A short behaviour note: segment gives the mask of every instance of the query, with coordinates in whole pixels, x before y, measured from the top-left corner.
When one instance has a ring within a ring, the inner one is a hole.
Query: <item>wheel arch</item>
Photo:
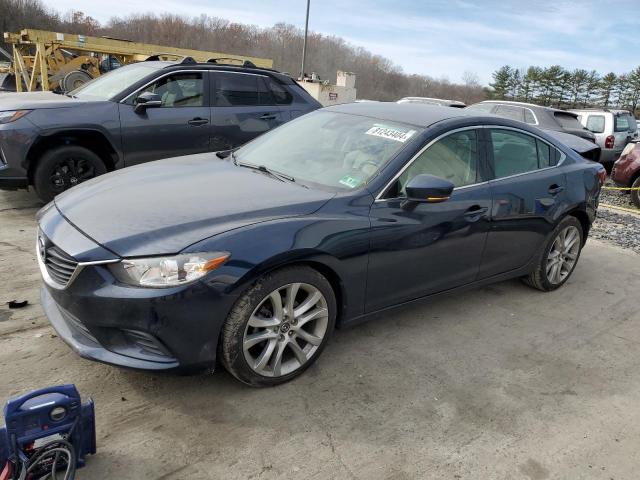
[[[590,221],[589,216],[585,210],[578,208],[574,208],[576,209],[570,210],[567,214],[568,216],[572,216],[577,219],[580,223],[582,228],[583,233],[582,246],[586,243],[590,230],[591,226],[591,222]]]
[[[340,327],[347,307],[347,292],[342,277],[339,273],[339,259],[325,253],[302,251],[292,252],[270,259],[247,272],[240,283],[239,292],[240,295],[249,288],[261,277],[265,275],[284,268],[295,266],[306,266],[315,270],[326,278],[330,284],[336,298],[336,304],[337,308],[336,317],[336,326]]]
[[[65,130],[45,135],[40,135],[30,148],[27,154],[27,169],[29,181],[32,183],[39,158],[48,150],[62,146],[79,146],[87,149],[98,155],[104,163],[108,171],[114,171],[119,160],[119,156],[116,149],[104,133],[98,130],[92,129],[75,129],[71,130]]]

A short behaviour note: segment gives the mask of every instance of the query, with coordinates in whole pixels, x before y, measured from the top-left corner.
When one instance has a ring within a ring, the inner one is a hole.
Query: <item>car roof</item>
[[[543,106],[535,104],[530,103],[513,101],[501,100],[487,100],[478,103],[490,103],[510,105],[517,106],[521,106],[533,109],[545,110],[551,112],[559,112],[566,113],[569,111],[560,109],[547,106]]]
[[[452,107],[413,103],[379,102],[362,102],[358,103],[350,103],[337,105],[323,108],[322,110],[363,116],[400,123],[411,124],[420,127],[427,127],[440,121],[453,118],[463,117],[478,116],[474,113],[466,112],[462,109]]]
[[[145,62],[156,64],[162,69],[179,70],[190,69],[240,72],[241,73],[250,73],[275,77],[285,83],[294,83],[295,81],[288,75],[273,69],[265,68],[254,66],[247,66],[208,62],[184,61],[148,60]]]

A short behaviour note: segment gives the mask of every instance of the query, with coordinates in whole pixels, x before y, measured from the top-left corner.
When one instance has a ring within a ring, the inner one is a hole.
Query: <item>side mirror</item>
[[[138,96],[135,100],[135,106],[134,111],[139,114],[144,113],[147,108],[156,107],[162,107],[162,99],[160,95],[150,92],[145,92]]]
[[[411,179],[406,186],[406,190],[407,200],[415,202],[438,203],[448,200],[452,193],[455,186],[452,182],[442,178],[427,174],[421,174]]]

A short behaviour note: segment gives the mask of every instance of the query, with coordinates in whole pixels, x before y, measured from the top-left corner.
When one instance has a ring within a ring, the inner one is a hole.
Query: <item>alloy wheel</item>
[[[268,377],[279,377],[287,375],[299,369],[311,359],[322,343],[328,330],[329,316],[326,298],[315,286],[304,283],[291,283],[274,290],[261,301],[250,317],[243,336],[243,346],[244,358],[251,369],[260,375]]]
[[[50,179],[53,190],[58,193],[66,190],[95,176],[95,169],[91,163],[82,158],[67,158],[58,162],[53,169]]]
[[[572,271],[576,263],[579,254],[580,246],[580,234],[576,226],[570,225],[558,233],[552,245],[547,258],[546,269],[547,280],[553,285],[557,285],[563,282],[569,275]]]

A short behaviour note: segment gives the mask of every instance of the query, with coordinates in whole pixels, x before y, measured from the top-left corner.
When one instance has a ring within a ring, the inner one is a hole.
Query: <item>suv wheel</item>
[[[107,169],[101,158],[86,148],[78,146],[61,146],[48,151],[40,159],[35,170],[33,181],[36,192],[42,201],[49,202],[57,195],[78,184],[102,174],[106,173]]]
[[[630,190],[631,200],[637,208],[640,208],[640,175],[632,184],[632,188],[634,188],[637,190]]]
[[[299,375],[317,359],[327,342],[334,328],[336,315],[336,302],[333,290],[328,281],[316,270],[306,267],[288,267],[264,276],[237,301],[226,321],[221,336],[221,358],[226,369],[239,380],[252,386],[270,386],[283,383]]]
[[[583,233],[581,223],[573,216],[567,216],[560,221],[550,236],[534,271],[528,276],[524,278],[525,283],[537,289],[544,291],[552,291],[563,285],[569,278],[577,264],[583,243]]]

